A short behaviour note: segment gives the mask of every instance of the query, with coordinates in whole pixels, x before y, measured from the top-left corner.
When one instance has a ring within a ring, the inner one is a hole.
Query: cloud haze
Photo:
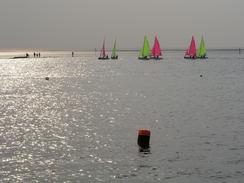
[[[211,48],[219,48],[244,47],[244,26],[243,22],[244,12],[242,9],[244,6],[244,0],[171,0],[70,0],[1,0],[0,5],[0,48],[26,48],[79,50],[93,49],[100,46],[105,35],[109,47],[112,46],[112,42],[116,36],[119,48],[138,48],[142,45],[143,37],[146,33],[152,41],[154,34],[158,34],[162,48],[186,48],[193,33],[199,40],[201,35],[204,35],[207,46]]]

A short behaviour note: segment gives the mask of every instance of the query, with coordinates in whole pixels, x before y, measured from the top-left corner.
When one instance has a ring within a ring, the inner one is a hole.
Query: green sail
[[[143,57],[147,57],[150,56],[151,51],[150,47],[149,42],[146,36],[144,38],[144,42],[142,51],[142,55]]]
[[[205,57],[206,55],[206,50],[205,43],[203,37],[202,37],[199,47],[197,55],[199,56],[197,57]]]
[[[112,50],[112,55],[110,56],[115,57],[117,56],[116,51],[116,40],[115,40],[113,49]]]

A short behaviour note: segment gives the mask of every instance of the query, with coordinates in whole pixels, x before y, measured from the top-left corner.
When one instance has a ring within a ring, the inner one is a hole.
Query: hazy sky
[[[195,35],[197,40],[203,35],[208,48],[219,48],[244,47],[244,0],[0,0],[0,48],[27,48],[50,49],[80,50],[100,48],[104,37],[106,37],[107,47],[111,47],[116,36],[119,48],[137,48],[141,47],[143,40],[143,36],[147,34],[152,43],[155,34],[158,35],[162,48],[183,48],[187,47],[191,39],[191,35]]]

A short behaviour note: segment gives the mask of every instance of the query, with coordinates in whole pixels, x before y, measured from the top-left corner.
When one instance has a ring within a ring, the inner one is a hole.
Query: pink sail
[[[157,38],[157,36],[155,36],[154,47],[153,45],[152,51],[152,55],[155,57],[161,56],[162,55],[160,46],[159,42]]]
[[[103,46],[100,53],[100,57],[106,57],[105,46],[105,40],[104,38],[103,45]]]
[[[194,36],[192,36],[192,38],[190,46],[188,50],[188,52],[187,56],[194,57],[196,57],[196,46]]]

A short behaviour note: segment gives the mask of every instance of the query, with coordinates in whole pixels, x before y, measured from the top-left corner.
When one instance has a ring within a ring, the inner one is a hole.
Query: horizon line
[[[82,50],[76,49],[47,49],[39,48],[41,49],[35,48],[22,48],[24,49],[18,48],[0,48],[0,52],[30,52],[30,51],[34,52],[38,51],[38,52],[42,51],[46,52],[44,51],[56,52],[54,51],[60,52],[64,52],[68,51],[73,52],[71,51],[82,52],[92,52],[96,51],[98,52],[101,50],[96,48],[92,49],[80,49]],[[227,48],[210,48],[206,50],[211,51],[235,51],[244,50],[244,47],[242,48],[235,47],[231,48],[225,47]],[[140,50],[139,48],[126,48],[124,49],[117,49],[117,51],[122,52],[136,52]],[[184,51],[187,49],[185,48],[167,48],[163,49],[160,50],[164,51]],[[107,51],[112,51],[112,49],[107,49]]]

